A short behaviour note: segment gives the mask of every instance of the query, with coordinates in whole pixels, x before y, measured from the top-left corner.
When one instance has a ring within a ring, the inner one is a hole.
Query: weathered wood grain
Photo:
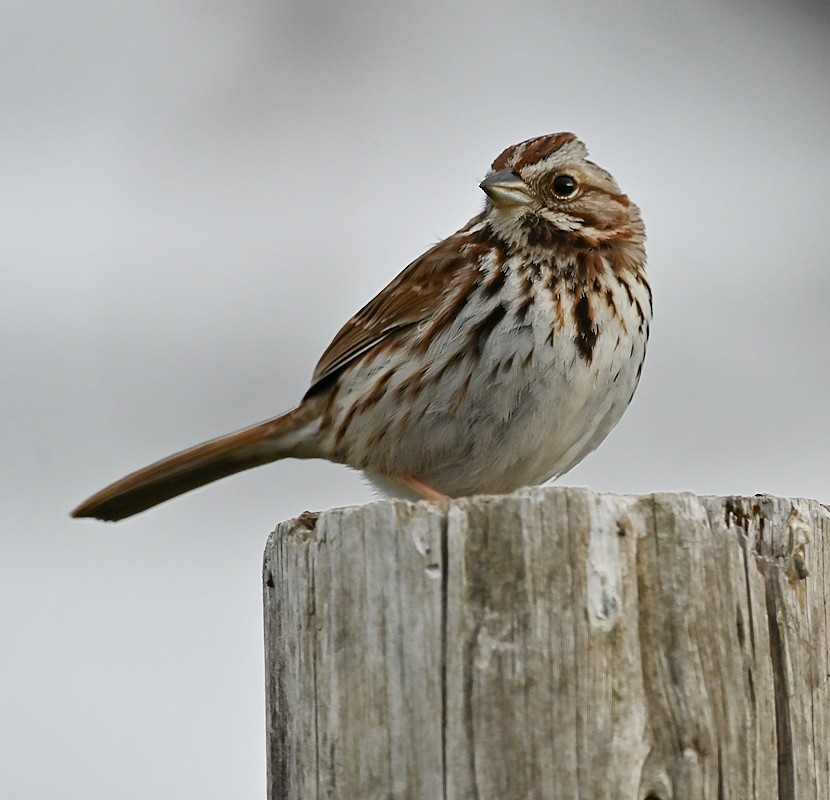
[[[770,497],[724,498],[676,494],[644,496],[599,495],[578,489],[539,488],[503,497],[478,497],[438,505],[389,501],[302,517],[280,525],[268,541],[264,565],[269,786],[271,800],[319,798],[421,800],[545,800],[573,799],[666,800],[751,799],[828,800],[830,791],[830,512],[814,501]]]

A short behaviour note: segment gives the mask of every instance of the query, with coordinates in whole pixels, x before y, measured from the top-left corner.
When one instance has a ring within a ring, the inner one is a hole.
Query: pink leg
[[[425,500],[435,501],[448,500],[448,496],[430,486],[414,476],[406,473],[402,473],[394,477],[400,483]]]

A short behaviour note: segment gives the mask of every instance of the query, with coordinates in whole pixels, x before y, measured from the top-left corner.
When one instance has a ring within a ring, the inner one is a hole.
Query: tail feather
[[[130,474],[97,492],[72,511],[71,517],[91,517],[108,521],[116,521],[138,513],[172,498],[227,476],[286,457],[308,458],[317,455],[310,437],[309,425],[315,421],[304,406],[287,414],[203,443],[165,458]]]

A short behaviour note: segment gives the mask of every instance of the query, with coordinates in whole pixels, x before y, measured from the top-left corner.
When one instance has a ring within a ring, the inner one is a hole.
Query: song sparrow
[[[629,405],[641,374],[652,310],[651,292],[645,273],[644,228],[638,208],[623,194],[610,174],[587,159],[586,147],[571,133],[558,133],[530,139],[504,150],[480,185],[487,197],[482,213],[413,262],[340,330],[316,367],[308,392],[294,411],[165,458],[108,486],[77,507],[72,516],[119,520],[219,478],[282,458],[324,458],[360,469],[383,490],[429,498],[505,492],[564,474],[600,444]]]

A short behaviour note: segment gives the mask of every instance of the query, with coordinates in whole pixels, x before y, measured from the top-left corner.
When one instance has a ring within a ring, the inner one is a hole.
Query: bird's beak
[[[487,176],[480,184],[480,188],[486,193],[493,203],[499,206],[520,205],[529,205],[534,199],[530,187],[517,175],[511,169],[504,169]]]

